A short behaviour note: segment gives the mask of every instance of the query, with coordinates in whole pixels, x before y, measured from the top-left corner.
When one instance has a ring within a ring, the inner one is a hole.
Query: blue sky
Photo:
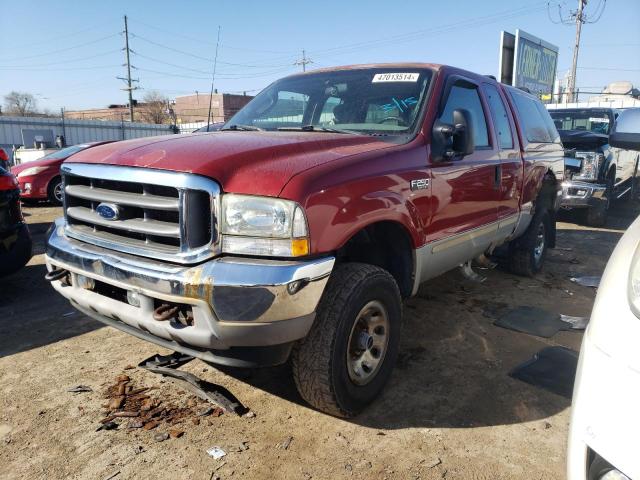
[[[125,75],[124,60],[123,15],[128,14],[134,77],[141,79],[134,97],[141,98],[147,90],[157,90],[170,97],[208,91],[218,25],[222,26],[216,87],[220,92],[255,92],[277,78],[301,69],[294,65],[304,47],[314,63],[307,68],[346,64],[395,61],[423,61],[447,63],[481,73],[497,74],[500,31],[520,28],[560,47],[558,74],[562,77],[571,63],[575,27],[556,24],[559,3],[565,13],[576,8],[577,0],[551,1],[551,20],[545,1],[526,0],[398,1],[326,0],[322,2],[286,1],[119,1],[98,2],[90,1],[0,0],[0,98],[13,89],[37,94],[39,105],[50,109],[103,107],[109,104],[127,102],[122,82],[114,77]],[[577,83],[582,90],[597,91],[614,80],[630,80],[640,88],[640,0],[608,0],[602,17],[597,23],[584,25]],[[594,11],[602,0],[590,0],[586,12]]]

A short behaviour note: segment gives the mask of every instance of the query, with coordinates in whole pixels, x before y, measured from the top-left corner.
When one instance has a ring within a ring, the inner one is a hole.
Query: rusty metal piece
[[[109,402],[108,407],[110,410],[114,410],[120,408],[124,402],[125,398],[124,396],[113,397]]]
[[[129,382],[130,381],[130,377],[126,375],[120,375],[116,377],[116,382],[121,383]]]
[[[179,307],[170,305],[165,303],[160,306],[153,311],[153,316],[154,320],[159,321],[167,321],[175,318],[178,313]]]
[[[151,430],[157,427],[160,423],[159,421],[155,420],[154,420],[144,424],[143,429],[149,431],[147,430]]]
[[[120,395],[125,395],[126,391],[126,387],[124,383],[122,383],[118,385],[118,389],[117,394]]]
[[[184,434],[184,431],[176,429],[171,429],[169,432],[169,434],[172,439],[179,438]]]
[[[131,429],[137,428],[141,428],[144,426],[144,422],[141,420],[136,419],[128,422],[127,427]]]

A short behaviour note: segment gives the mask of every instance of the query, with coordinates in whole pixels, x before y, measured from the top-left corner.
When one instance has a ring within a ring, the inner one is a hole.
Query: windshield
[[[226,123],[224,129],[258,129],[272,131],[294,130],[323,131],[376,135],[407,135],[414,132],[432,74],[431,70],[410,68],[375,68],[320,72],[286,78],[276,82],[265,89]]]
[[[588,110],[564,111],[559,110],[549,112],[558,130],[571,130],[588,131],[600,134],[608,134],[612,124],[612,119],[610,113],[602,110],[596,111]]]
[[[49,160],[64,159],[75,153],[88,147],[88,144],[80,144],[78,145],[70,146],[44,156],[41,160]]]

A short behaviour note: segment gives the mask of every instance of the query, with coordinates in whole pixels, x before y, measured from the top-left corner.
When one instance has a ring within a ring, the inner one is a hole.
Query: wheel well
[[[50,186],[54,184],[56,180],[61,178],[61,176],[59,175],[57,175],[52,178],[51,178],[47,184],[47,191],[48,193]]]
[[[336,253],[337,262],[360,262],[375,265],[385,269],[393,276],[397,283],[403,297],[410,297],[413,286],[413,257],[411,240],[409,234],[401,224],[391,221],[384,221],[369,225],[352,236]]]

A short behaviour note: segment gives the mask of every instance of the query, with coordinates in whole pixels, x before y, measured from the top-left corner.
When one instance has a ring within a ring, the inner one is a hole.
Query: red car
[[[47,200],[56,205],[61,205],[63,196],[62,187],[62,182],[60,174],[60,164],[72,155],[82,150],[111,142],[109,141],[86,143],[70,146],[49,154],[38,160],[28,162],[14,167],[10,170],[18,179],[20,190],[20,198],[23,200]]]
[[[18,183],[15,177],[0,165],[0,277],[13,273],[23,267],[30,260],[32,253],[32,241],[29,231],[22,214],[20,205]]]

